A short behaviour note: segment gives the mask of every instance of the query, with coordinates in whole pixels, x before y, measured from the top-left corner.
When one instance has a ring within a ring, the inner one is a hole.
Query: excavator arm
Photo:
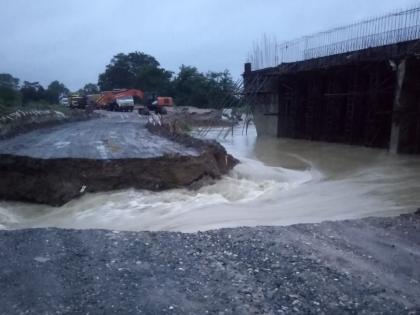
[[[129,90],[117,91],[108,91],[102,92],[100,97],[96,100],[97,107],[101,108],[105,108],[116,101],[119,98],[128,97],[130,96],[137,97],[143,100],[144,96],[144,92],[140,90],[134,89],[127,89]]]
[[[134,89],[130,89],[125,91],[119,92],[116,95],[115,93],[115,98],[125,97],[130,96],[137,97],[141,99],[145,98],[144,97],[144,92],[140,90]]]

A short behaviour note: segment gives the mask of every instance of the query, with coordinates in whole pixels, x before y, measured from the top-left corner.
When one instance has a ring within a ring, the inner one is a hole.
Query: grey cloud
[[[72,89],[76,89],[89,82],[96,82],[98,74],[102,72],[113,55],[120,52],[141,51],[155,56],[166,69],[176,71],[181,64],[197,66],[201,71],[229,69],[236,78],[241,74],[244,61],[253,41],[265,33],[285,40],[388,12],[393,9],[409,7],[419,2],[412,0],[354,0],[296,0],[292,1],[278,0],[181,0],[175,1],[163,0],[147,1],[125,0],[60,1],[46,0],[0,0],[0,72],[8,72],[22,80],[39,81],[45,85],[57,79],[63,82]]]

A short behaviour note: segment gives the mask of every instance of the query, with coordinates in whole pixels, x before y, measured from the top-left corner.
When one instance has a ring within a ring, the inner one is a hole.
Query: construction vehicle
[[[60,95],[59,98],[59,104],[64,106],[69,107],[70,103],[69,102],[69,97],[65,95]]]
[[[73,94],[68,97],[68,104],[69,108],[74,109],[85,109],[87,104],[87,101],[86,96],[84,96],[77,94]]]
[[[141,101],[144,97],[143,91],[134,89],[121,89],[117,90],[109,91],[102,92],[100,97],[96,101],[96,109],[105,109],[111,111],[133,111],[134,107],[134,97],[138,97]]]
[[[164,107],[170,107],[174,105],[174,102],[172,97],[155,96],[154,94],[150,94],[147,98],[145,106],[141,106],[138,110],[139,115],[149,115],[151,110],[157,114],[166,114],[167,112],[166,108]]]
[[[97,101],[101,96],[101,94],[88,94],[87,96],[86,94],[87,104],[88,106],[92,106],[92,107],[96,108]]]

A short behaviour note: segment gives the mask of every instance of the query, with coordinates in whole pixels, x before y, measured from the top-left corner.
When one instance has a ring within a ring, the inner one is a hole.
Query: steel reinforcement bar
[[[254,42],[253,49],[248,58],[248,62],[251,62],[254,70],[277,66],[282,63],[291,62],[296,62],[316,58],[355,51],[373,47],[378,47],[408,41],[415,40],[420,38],[420,6],[410,9],[392,13],[379,17],[369,19],[356,23],[307,36],[302,37],[294,40],[278,43],[276,38],[264,35],[260,41]]]

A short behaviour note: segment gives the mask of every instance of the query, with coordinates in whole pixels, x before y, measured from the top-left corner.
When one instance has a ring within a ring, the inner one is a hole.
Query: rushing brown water
[[[228,176],[196,191],[181,189],[159,192],[127,190],[108,193],[89,194],[60,208],[13,202],[0,202],[0,228],[7,229],[41,227],[86,228],[102,228],[116,230],[172,230],[189,232],[227,227],[266,225],[283,225],[374,216],[391,216],[414,211],[420,207],[420,156],[389,155],[385,150],[284,139],[257,139],[255,129],[250,130],[248,135],[242,135],[242,128],[237,128],[233,137],[229,134],[225,139],[217,139],[241,162]],[[211,138],[221,134],[217,129],[206,136]]]

